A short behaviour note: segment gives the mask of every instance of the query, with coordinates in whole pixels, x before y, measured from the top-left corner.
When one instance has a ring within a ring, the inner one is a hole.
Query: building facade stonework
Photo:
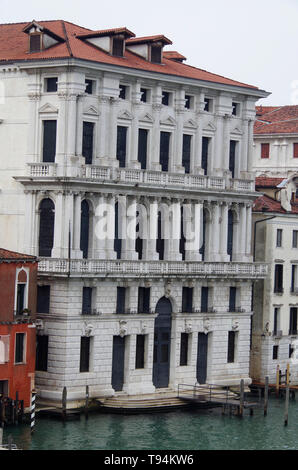
[[[83,400],[87,384],[92,397],[110,396],[116,393],[141,394],[177,387],[179,383],[239,384],[240,378],[250,384],[249,363],[252,282],[266,276],[267,264],[253,262],[251,250],[252,205],[257,196],[251,171],[256,100],[267,95],[263,90],[187,66],[179,54],[162,51],[171,42],[163,36],[136,39],[128,29],[93,31],[65,22],[62,35],[61,22],[56,21],[0,28],[9,35],[15,34],[20,40],[12,52],[4,51],[11,63],[0,62],[0,80],[4,83],[5,99],[1,111],[0,138],[7,156],[1,163],[1,221],[5,229],[1,235],[1,244],[26,251],[39,259],[38,335],[44,337],[43,360],[35,374],[39,397],[61,401],[62,388],[67,386],[69,400]],[[107,237],[102,236],[104,226],[108,226]],[[140,239],[141,228],[147,236]]]

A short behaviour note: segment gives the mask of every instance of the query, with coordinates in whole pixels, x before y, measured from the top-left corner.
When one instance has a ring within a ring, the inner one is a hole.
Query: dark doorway
[[[228,212],[228,226],[227,245],[227,254],[230,255],[230,261],[232,261],[233,243],[233,233],[234,219],[233,212],[234,211],[230,210]]]
[[[197,360],[197,380],[200,384],[204,384],[206,383],[207,373],[207,364],[208,342],[208,335],[204,333],[198,333],[198,339]]]
[[[113,336],[113,346],[112,369],[112,388],[116,391],[120,391],[123,389],[124,377],[124,368],[125,346],[125,337],[117,336]]]
[[[84,158],[85,156],[85,163],[88,164],[92,164],[93,156],[93,150],[94,128],[94,123],[90,122],[83,122],[83,133],[82,154]]]
[[[156,308],[156,312],[158,315],[155,320],[154,341],[153,373],[153,383],[156,388],[163,388],[168,387],[169,382],[170,364],[171,331],[171,322],[172,306],[170,300],[163,296],[158,302]]]

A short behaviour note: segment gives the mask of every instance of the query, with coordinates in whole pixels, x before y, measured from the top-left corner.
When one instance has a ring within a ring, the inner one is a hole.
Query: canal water
[[[4,444],[8,439],[10,434],[14,443],[22,450],[141,450],[285,450],[298,450],[298,400],[290,399],[288,425],[284,426],[285,400],[281,398],[270,397],[267,416],[265,416],[262,406],[254,411],[253,417],[246,410],[242,418],[232,415],[223,415],[220,408],[209,410],[193,409],[151,414],[126,415],[95,413],[90,413],[87,421],[83,415],[78,419],[64,423],[58,419],[37,417],[34,433],[30,434],[30,425],[26,424],[14,426],[7,426],[4,430]]]

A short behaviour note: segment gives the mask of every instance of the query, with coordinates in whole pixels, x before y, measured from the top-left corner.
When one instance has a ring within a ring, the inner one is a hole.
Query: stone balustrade
[[[165,276],[181,276],[204,277],[208,275],[210,277],[232,277],[249,279],[253,278],[264,279],[268,273],[268,268],[267,264],[261,263],[237,262],[196,262],[174,261],[152,261],[138,260],[134,261],[124,260],[75,259],[40,258],[38,265],[39,274],[47,274],[81,276],[94,276],[103,277],[116,275],[117,276],[148,276],[152,277]]]
[[[82,165],[78,170],[78,177],[101,182],[109,181],[110,182],[119,182],[127,184],[134,184],[149,185],[168,188],[175,187],[179,187],[183,189],[197,189],[220,190],[224,191],[228,190],[244,192],[254,192],[255,188],[253,180],[237,179],[228,178],[224,177],[173,173],[157,171],[126,168],[115,168],[93,165]],[[53,177],[57,176],[57,165],[54,163],[28,163],[28,173],[30,177]]]

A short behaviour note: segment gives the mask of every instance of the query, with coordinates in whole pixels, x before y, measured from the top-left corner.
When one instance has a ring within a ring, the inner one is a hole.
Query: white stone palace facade
[[[3,92],[0,108],[0,139],[1,143],[0,196],[1,246],[39,256],[37,352],[40,356],[35,385],[40,397],[61,401],[62,388],[66,385],[70,401],[84,399],[87,384],[92,398],[122,393],[133,394],[152,393],[161,389],[176,389],[179,383],[239,384],[241,378],[249,385],[250,337],[253,281],[266,278],[267,264],[253,262],[251,248],[252,206],[257,195],[252,172],[253,132],[256,101],[268,94],[254,87],[187,66],[179,53],[162,51],[171,42],[163,36],[136,39],[126,28],[106,31],[91,31],[66,22],[53,21],[18,25],[0,25],[0,30],[16,47],[0,46],[0,85]],[[104,223],[109,226],[109,237],[100,236]]]

